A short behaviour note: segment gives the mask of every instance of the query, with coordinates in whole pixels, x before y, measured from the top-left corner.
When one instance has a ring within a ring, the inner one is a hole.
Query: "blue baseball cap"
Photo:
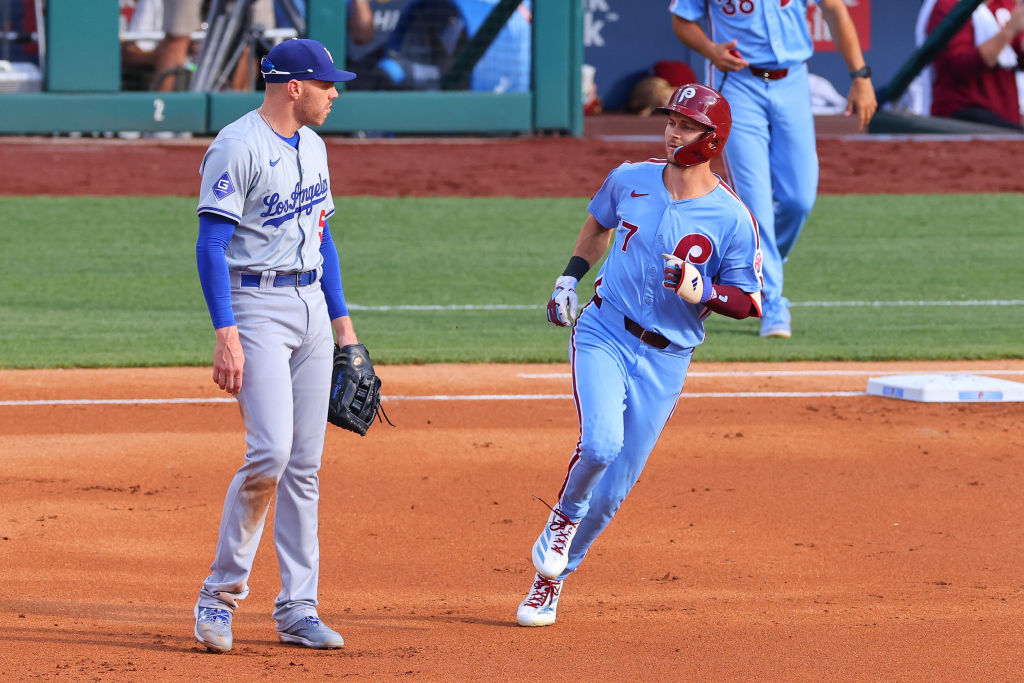
[[[277,44],[261,62],[261,73],[267,83],[283,83],[292,80],[303,80],[314,79],[331,82],[351,81],[357,74],[336,68],[332,57],[328,50],[318,41],[310,39],[291,39]]]

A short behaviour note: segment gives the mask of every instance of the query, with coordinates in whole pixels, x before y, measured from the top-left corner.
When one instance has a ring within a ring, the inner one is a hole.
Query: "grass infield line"
[[[946,301],[822,301],[790,302],[791,307],[837,308],[842,307],[912,307],[989,306],[1024,306],[1024,300],[976,300],[954,301]],[[538,310],[546,308],[546,304],[496,304],[492,305],[480,304],[452,305],[370,305],[348,304],[349,310],[378,312],[391,311],[451,311],[474,310]]]
[[[864,362],[1023,359],[1024,297],[1018,283],[1024,232],[1015,228],[1024,210],[1024,193],[931,195],[849,195],[820,197],[786,276],[797,335],[787,342],[761,341],[757,336],[758,320],[732,321],[715,315],[707,324],[711,341],[700,353],[701,362],[859,361]],[[377,198],[340,196],[336,198],[345,227],[335,234],[347,295],[359,335],[380,364],[565,362],[565,334],[544,321],[554,273],[560,272],[586,210],[586,198]],[[11,255],[5,267],[7,285],[0,306],[0,368],[209,367],[211,325],[195,270],[194,200],[184,197],[0,197],[0,211],[20,219],[0,226],[0,250]],[[970,279],[948,277],[948,253],[972,275]],[[590,293],[599,268],[596,263],[577,289],[583,295]],[[38,264],[56,258],[63,266],[38,278]],[[55,319],[68,334],[54,334]],[[124,228],[145,225],[145,234]],[[1001,294],[985,301],[978,294]],[[372,237],[360,226],[373,226]]]

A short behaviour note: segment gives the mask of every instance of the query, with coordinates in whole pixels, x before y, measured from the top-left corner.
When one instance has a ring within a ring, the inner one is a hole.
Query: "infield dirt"
[[[0,543],[0,654],[7,679],[110,680],[401,678],[428,680],[864,680],[1015,679],[1021,658],[1023,484],[1020,404],[916,404],[869,396],[693,397],[708,393],[864,391],[868,374],[957,368],[973,372],[1024,370],[1024,363],[695,365],[685,395],[631,496],[576,575],[566,581],[557,625],[527,630],[514,624],[515,609],[533,580],[528,551],[547,514],[531,496],[554,497],[575,442],[576,427],[565,366],[471,365],[380,367],[394,428],[377,424],[365,438],[330,429],[321,476],[321,615],[347,639],[341,652],[313,652],[277,643],[270,614],[278,583],[269,521],[250,582],[252,593],[235,616],[235,651],[221,656],[205,654],[192,639],[192,603],[212,558],[223,494],[245,448],[236,404],[0,405],[0,517],[4,531]],[[0,371],[3,400],[218,398],[206,367],[140,370]],[[547,399],[437,400],[483,394],[548,395]]]

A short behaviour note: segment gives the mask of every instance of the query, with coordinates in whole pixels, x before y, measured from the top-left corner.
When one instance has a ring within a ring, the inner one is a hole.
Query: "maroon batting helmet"
[[[731,129],[731,110],[729,104],[721,94],[712,88],[698,84],[686,84],[675,90],[665,107],[657,109],[663,113],[678,112],[711,129],[691,143],[678,147],[673,154],[675,161],[682,166],[687,167],[706,162],[722,153]]]

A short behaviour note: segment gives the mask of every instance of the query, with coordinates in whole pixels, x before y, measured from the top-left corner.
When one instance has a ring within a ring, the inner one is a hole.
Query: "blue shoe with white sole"
[[[281,642],[296,644],[315,649],[335,649],[343,647],[344,641],[341,635],[324,624],[315,616],[307,616],[286,629],[277,631]]]
[[[230,651],[233,645],[232,624],[232,614],[228,609],[204,608],[197,605],[194,609],[195,621],[194,635],[197,641],[206,647],[209,652],[222,653]]]
[[[760,332],[760,337],[787,338],[791,337],[791,318],[789,310],[789,300],[783,297],[775,301],[765,301],[762,316]]]

